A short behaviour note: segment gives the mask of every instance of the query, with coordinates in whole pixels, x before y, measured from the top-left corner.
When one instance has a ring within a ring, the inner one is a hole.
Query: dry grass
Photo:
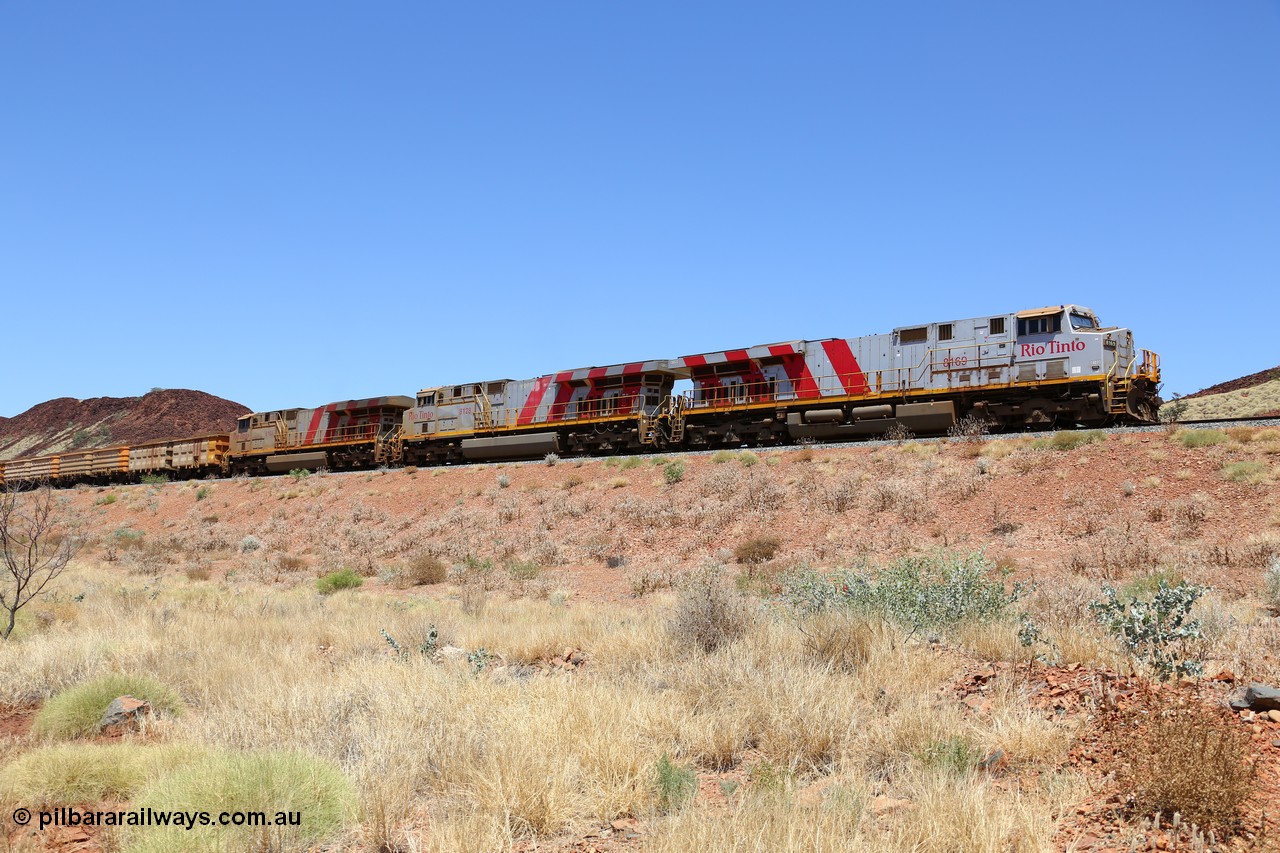
[[[360,848],[502,850],[523,839],[549,839],[623,816],[649,817],[660,807],[653,777],[662,755],[707,774],[767,762],[787,783],[748,785],[729,810],[710,813],[698,798],[655,825],[652,845],[661,851],[683,839],[685,849],[931,849],[930,832],[952,820],[971,849],[1000,849],[1014,834],[1030,842],[1053,834],[1053,797],[1038,791],[1013,795],[981,778],[935,780],[917,756],[958,733],[980,750],[1003,748],[1030,764],[1053,761],[1073,732],[1020,709],[1016,686],[988,719],[972,719],[940,688],[954,678],[956,661],[877,623],[833,621],[803,626],[758,614],[712,573],[643,611],[605,605],[570,607],[494,598],[480,616],[454,601],[398,600],[364,592],[322,598],[304,588],[285,592],[184,581],[177,574],[154,597],[114,575],[82,568],[71,581],[85,596],[77,615],[0,649],[0,703],[35,702],[113,670],[144,671],[177,689],[189,711],[164,727],[164,747],[188,756],[303,752],[340,770],[356,791],[356,833]],[[33,767],[90,767],[8,786],[47,801],[138,791],[153,762],[168,766],[161,744],[129,743],[130,760],[29,753],[23,764],[10,763],[5,779],[28,778]],[[435,662],[424,654],[389,655],[380,628],[412,647],[432,624],[442,642],[490,653],[483,670],[462,659]],[[572,676],[531,676],[528,669],[568,648],[587,649],[591,665]],[[873,789],[909,799],[920,806],[885,819],[864,808]],[[714,632],[667,626],[671,605]],[[818,805],[801,796],[801,788],[816,785],[826,791]]]
[[[1185,407],[1180,417],[1184,420],[1199,420],[1219,418],[1244,417],[1270,412],[1280,409],[1280,378],[1250,388],[1180,401],[1180,405]]]

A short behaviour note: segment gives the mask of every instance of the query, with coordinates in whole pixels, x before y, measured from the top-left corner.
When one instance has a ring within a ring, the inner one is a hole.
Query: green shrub
[[[1266,481],[1269,470],[1266,464],[1256,461],[1240,461],[1225,465],[1222,470],[1223,477],[1235,483],[1259,484]]]
[[[310,476],[310,472],[304,468],[294,468],[289,471],[289,475],[296,481],[300,481]]]
[[[98,729],[98,724],[113,699],[122,696],[129,696],[149,702],[154,712],[175,715],[181,713],[182,703],[176,692],[148,676],[117,674],[111,674],[67,689],[51,697],[43,706],[33,721],[33,733],[59,738],[69,738],[94,734]]]
[[[664,465],[663,472],[664,479],[667,484],[673,485],[682,481],[684,477],[686,468],[683,462],[677,460],[669,462]]]
[[[1036,449],[1046,449],[1063,452],[1067,452],[1091,443],[1105,442],[1105,433],[1099,430],[1089,430],[1085,431],[1058,431],[1048,438],[1040,439],[1033,442],[1032,447]]]
[[[154,485],[168,484],[169,480],[168,474],[161,473],[157,474],[145,474],[141,476],[140,480],[141,484]]]
[[[735,452],[727,450],[718,450],[711,455],[710,459],[711,463],[720,464],[733,460],[737,455]]]
[[[694,798],[697,790],[697,778],[694,769],[677,765],[664,753],[658,761],[655,769],[654,786],[659,812],[668,813],[678,809]]]
[[[536,561],[513,561],[507,565],[507,571],[510,577],[514,580],[527,581],[536,579],[541,573],[541,567]]]
[[[1185,428],[1177,431],[1173,438],[1187,448],[1197,448],[1211,446],[1226,442],[1228,438],[1226,434],[1218,430],[1212,429],[1193,429]]]
[[[759,457],[753,452],[743,450],[738,455],[738,461],[745,467],[751,467],[755,465],[759,462]]]
[[[142,791],[133,805],[138,809],[226,812],[264,811],[273,823],[281,813],[301,815],[297,825],[261,827],[210,826],[130,828],[123,838],[122,853],[165,853],[180,850],[196,853],[235,850],[306,850],[323,847],[356,817],[354,787],[338,768],[320,759],[297,752],[234,753],[228,752],[212,754],[156,779]]]
[[[954,775],[962,775],[974,769],[982,757],[980,752],[963,737],[959,735],[954,735],[944,740],[932,741],[916,753],[916,758],[927,768]]]
[[[1203,662],[1190,656],[1189,641],[1201,639],[1200,622],[1189,617],[1194,605],[1208,588],[1182,582],[1172,585],[1162,578],[1150,600],[1131,596],[1122,602],[1113,586],[1104,586],[1102,598],[1090,603],[1089,608],[1101,624],[1119,641],[1130,656],[1149,665],[1157,676],[1166,679],[1183,675],[1200,675],[1203,668]]]
[[[641,466],[643,462],[641,458],[633,456],[629,456],[619,462],[618,467],[620,471],[624,471]]]
[[[204,500],[209,496],[211,489],[207,486],[202,486],[195,492],[195,498],[197,502]]]
[[[36,748],[22,754],[0,771],[0,798],[37,806],[71,804],[130,799],[152,778],[174,767],[197,759],[206,753],[200,747],[172,744],[145,744],[121,742],[109,744],[79,743],[61,743]]]
[[[95,505],[109,505],[113,504],[118,500],[118,496],[112,492],[101,496],[95,501]]]
[[[951,629],[964,622],[991,622],[1010,616],[1010,606],[1017,599],[1018,591],[1007,592],[1003,581],[995,577],[995,566],[982,554],[959,555],[947,551],[928,555],[902,558],[874,572],[868,567],[827,573],[804,571],[789,573],[782,578],[783,601],[802,613],[812,614],[832,608],[849,609],[902,626],[914,631]]]
[[[359,588],[365,580],[350,568],[344,568],[328,574],[317,579],[316,586],[320,594],[329,595],[342,590]]]

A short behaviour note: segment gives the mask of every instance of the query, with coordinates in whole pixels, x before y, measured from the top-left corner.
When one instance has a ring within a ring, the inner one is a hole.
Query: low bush
[[[209,497],[211,490],[209,486],[201,486],[195,493],[195,500],[198,502],[203,500]]]
[[[676,460],[665,464],[663,468],[663,473],[664,481],[669,485],[673,485],[682,481],[684,477],[686,469],[683,462]]]
[[[916,758],[925,768],[952,775],[962,775],[974,769],[983,756],[964,736],[954,735],[946,739],[930,741],[916,753]]]
[[[681,590],[668,625],[669,632],[680,643],[693,646],[708,654],[738,639],[745,634],[754,617],[745,597],[725,584],[718,570],[706,569],[690,575]]]
[[[788,574],[782,578],[782,600],[800,612],[811,614],[834,608],[864,613],[913,630],[946,630],[967,622],[990,622],[1009,616],[1011,604],[1017,599],[1017,590],[1007,591],[1002,580],[996,577],[993,564],[982,554],[961,555],[949,552],[938,552],[930,555],[906,557],[874,571],[869,567],[826,573],[803,571]]]
[[[51,697],[44,705],[34,719],[32,729],[34,733],[57,738],[70,738],[95,734],[98,730],[98,724],[113,700],[121,696],[129,696],[149,702],[156,713],[175,715],[181,713],[182,703],[176,692],[148,676],[117,674],[98,678],[67,689]]]
[[[731,461],[736,457],[736,453],[731,450],[716,450],[711,456],[710,459],[711,463],[722,464]]]
[[[1216,445],[1226,442],[1228,438],[1226,434],[1218,430],[1212,429],[1188,429],[1184,428],[1177,431],[1173,436],[1174,440],[1178,442],[1185,448],[1198,448]]]
[[[188,565],[183,571],[188,580],[195,581],[207,581],[211,575],[210,569],[205,564]]]
[[[1032,447],[1036,449],[1045,449],[1063,452],[1067,452],[1092,443],[1105,442],[1105,433],[1099,430],[1088,430],[1084,431],[1058,431],[1048,438],[1040,439],[1032,443]]]
[[[759,463],[759,457],[754,452],[743,450],[737,456],[738,460],[743,467],[751,467]]]
[[[159,777],[140,793],[134,805],[138,809],[227,812],[265,810],[273,823],[280,813],[301,816],[293,825],[262,827],[211,826],[146,828],[128,831],[123,840],[125,853],[161,853],[178,849],[195,853],[231,850],[290,850],[313,849],[334,838],[355,816],[356,799],[353,785],[336,766],[299,752],[270,752],[214,754]]]
[[[1280,556],[1273,558],[1264,576],[1264,598],[1267,604],[1273,611],[1280,612]]]
[[[35,748],[19,756],[0,771],[0,798],[37,806],[50,806],[130,799],[151,779],[176,766],[196,760],[205,753],[201,748],[186,745],[122,743],[111,744],[63,743]]]
[[[529,560],[513,561],[505,567],[511,579],[518,581],[529,581],[537,579],[541,575],[542,568],[536,561]]]
[[[664,753],[658,761],[655,769],[654,786],[658,810],[662,813],[669,813],[681,807],[692,800],[697,790],[697,777],[693,769],[677,765]]]
[[[413,556],[409,559],[401,571],[396,574],[395,585],[402,588],[443,583],[447,579],[448,568],[439,558],[433,555],[424,553]]]
[[[95,505],[109,505],[113,504],[118,500],[118,496],[112,492],[101,496],[94,501]]]
[[[354,571],[349,568],[342,569],[325,575],[316,580],[316,586],[319,593],[323,595],[329,595],[344,590],[358,588],[364,583],[364,579]]]
[[[1132,595],[1122,602],[1113,586],[1104,586],[1102,598],[1090,603],[1089,609],[1112,636],[1119,640],[1125,651],[1135,660],[1144,662],[1161,678],[1202,674],[1203,662],[1191,656],[1189,641],[1201,639],[1200,622],[1190,617],[1194,604],[1208,588],[1183,582],[1172,584],[1160,577],[1155,591],[1149,599]]]
[[[767,562],[774,558],[781,546],[781,540],[777,537],[769,536],[751,538],[737,545],[734,550],[734,558],[738,563],[749,564],[757,564]]]
[[[140,483],[148,485],[161,485],[169,483],[169,476],[162,473],[160,474],[145,474],[140,477]]]
[[[1123,766],[1118,775],[1121,785],[1132,793],[1137,812],[1146,816],[1160,811],[1166,815],[1180,814],[1182,823],[1219,831],[1230,828],[1251,796],[1256,773],[1252,765],[1249,730],[1231,722],[1220,710],[1197,705],[1168,709],[1161,706],[1144,713],[1137,710],[1122,713],[1108,721],[1108,731],[1115,743]]]
[[[1255,461],[1240,461],[1224,465],[1221,473],[1225,479],[1238,483],[1251,484],[1260,484],[1267,480],[1269,471],[1268,466],[1263,463]]]

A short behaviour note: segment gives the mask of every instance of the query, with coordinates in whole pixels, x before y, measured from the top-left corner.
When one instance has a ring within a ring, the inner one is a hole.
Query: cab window
[[[1061,331],[1061,314],[1028,318],[1018,320],[1018,337],[1030,335],[1056,333]]]
[[[1097,324],[1093,317],[1073,311],[1070,315],[1070,320],[1072,328],[1077,330],[1097,328]]]

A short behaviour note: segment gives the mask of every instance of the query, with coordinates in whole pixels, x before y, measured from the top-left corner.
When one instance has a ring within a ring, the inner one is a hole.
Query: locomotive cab
[[[1066,304],[1018,312],[1014,355],[1014,384],[1035,388],[1036,396],[1024,405],[1028,423],[1044,423],[1065,415],[1079,423],[1097,425],[1122,414],[1146,421],[1154,421],[1161,400],[1155,395],[1159,382],[1158,356],[1146,350],[1136,351],[1131,329],[1103,326],[1095,312],[1083,306]],[[1075,389],[1066,398],[1054,387]],[[1097,388],[1095,392],[1080,394],[1087,387]]]

